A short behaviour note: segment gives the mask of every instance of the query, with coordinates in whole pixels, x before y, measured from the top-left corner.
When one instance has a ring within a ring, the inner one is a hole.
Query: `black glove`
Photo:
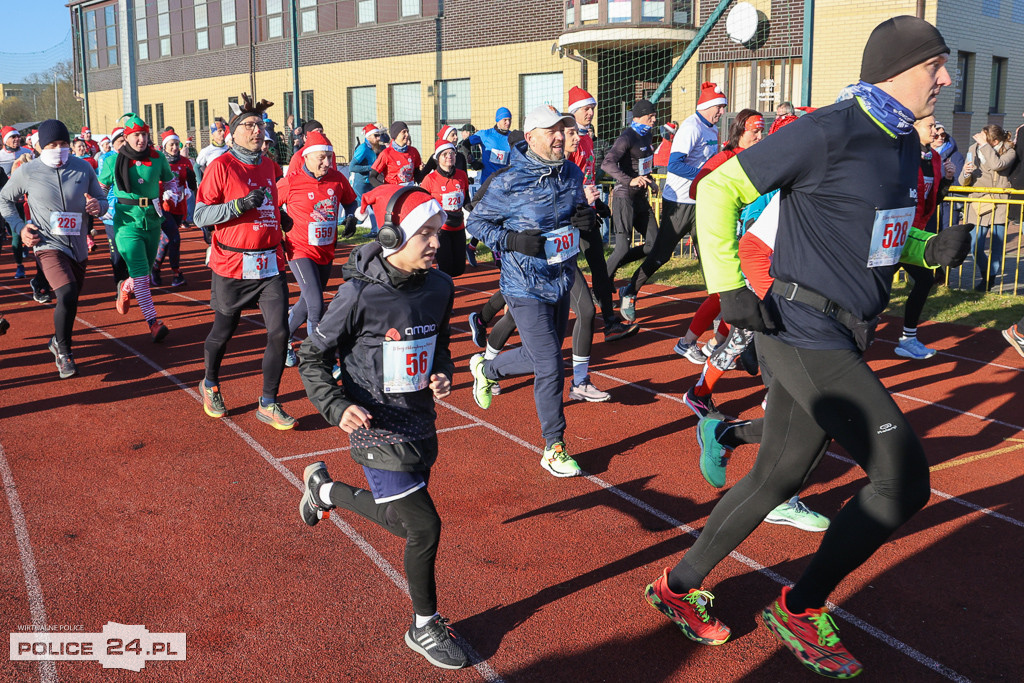
[[[344,221],[344,229],[342,236],[346,238],[350,237],[355,234],[358,225],[358,221],[355,215],[348,215]]]
[[[755,293],[746,287],[741,288],[720,293],[721,313],[723,321],[742,329],[760,332],[774,332],[777,328],[764,302],[759,299]]]
[[[929,239],[925,246],[924,252],[925,260],[930,264],[936,264],[940,266],[957,268],[962,264],[970,250],[971,232],[975,226],[970,224],[962,224],[949,227],[942,230],[935,236]]]
[[[508,231],[505,240],[505,246],[506,250],[515,251],[533,257],[543,257],[545,253],[544,246],[546,241],[540,229],[532,229],[521,232]]]
[[[582,204],[576,207],[570,219],[570,221],[573,227],[583,233],[592,231],[597,226],[597,216],[595,210],[586,205]]]
[[[611,211],[608,205],[602,200],[599,199],[595,201],[594,207],[595,211],[600,218],[605,219],[611,217]]]
[[[483,170],[483,166],[482,162],[474,159],[469,164],[470,169],[475,171],[479,171]]]
[[[282,231],[286,233],[290,231],[293,227],[294,223],[293,219],[289,216],[287,212],[282,210],[280,213],[280,222]]]
[[[261,189],[254,189],[245,196],[232,202],[232,208],[236,216],[239,216],[262,205],[266,198],[265,190]]]

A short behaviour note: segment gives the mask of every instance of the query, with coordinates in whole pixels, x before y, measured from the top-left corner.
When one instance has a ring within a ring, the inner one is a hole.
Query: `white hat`
[[[545,104],[537,107],[530,111],[525,120],[522,132],[526,133],[538,128],[552,128],[560,122],[568,126],[575,126],[575,120],[573,116],[567,115],[563,115],[556,108],[549,104]]]

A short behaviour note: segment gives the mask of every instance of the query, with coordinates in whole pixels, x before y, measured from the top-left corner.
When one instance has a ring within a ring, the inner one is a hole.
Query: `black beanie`
[[[656,113],[653,104],[649,101],[645,99],[641,99],[636,101],[632,108],[632,115],[635,119]]]
[[[936,56],[950,52],[941,34],[934,26],[920,18],[905,15],[891,18],[880,24],[873,30],[864,48],[860,77],[862,81],[873,84],[880,83]]]
[[[49,119],[40,123],[38,127],[38,143],[41,150],[49,144],[56,141],[63,141],[70,144],[70,137],[68,129],[64,123],[55,119]]]
[[[302,129],[303,135],[305,135],[317,129],[323,132],[323,125],[319,122],[315,120],[310,120],[303,125]]]
[[[394,140],[397,136],[402,130],[406,130],[408,127],[406,123],[402,121],[394,121],[390,126],[388,131],[391,139]]]

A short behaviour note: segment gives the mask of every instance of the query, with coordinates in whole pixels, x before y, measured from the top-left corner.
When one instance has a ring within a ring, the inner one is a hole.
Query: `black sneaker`
[[[151,272],[151,281],[154,286],[159,287],[163,286],[162,278],[159,269],[154,268]]]
[[[627,323],[618,320],[605,326],[604,333],[604,337],[605,341],[616,341],[630,336],[638,332],[640,328],[639,323]]]
[[[335,507],[324,503],[319,499],[319,490],[322,485],[333,481],[327,471],[325,463],[321,460],[309,465],[304,469],[303,476],[305,487],[299,508],[301,519],[309,526],[315,526],[321,519],[329,518],[329,511]]]
[[[55,364],[58,370],[59,377],[62,379],[70,378],[77,373],[77,368],[73,358],[70,354],[65,355],[60,353],[56,343],[55,338],[51,338],[48,348],[55,358]]]
[[[178,272],[174,276],[171,282],[171,287],[178,287],[186,284],[186,280],[182,273]]]
[[[10,327],[10,322],[2,315],[0,315],[0,335],[5,335]]]
[[[474,344],[480,348],[486,348],[487,332],[486,326],[483,322],[480,315],[476,311],[469,314],[468,320],[471,330]]]
[[[422,655],[432,664],[438,667],[448,669],[459,669],[465,667],[469,662],[469,658],[455,640],[453,633],[448,625],[448,619],[435,615],[423,628],[415,627],[415,620],[405,635],[405,642],[414,651]]]
[[[39,287],[39,286],[34,277],[29,283],[33,294],[33,299],[38,303],[44,304],[52,302],[52,296],[46,289]]]

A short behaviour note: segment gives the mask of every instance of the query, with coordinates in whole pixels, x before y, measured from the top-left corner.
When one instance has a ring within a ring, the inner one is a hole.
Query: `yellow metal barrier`
[[[1022,252],[1021,223],[1024,212],[1024,191],[998,188],[953,186],[938,210],[938,224],[942,227],[969,222],[977,226],[972,233],[972,253],[960,268],[947,270],[943,281],[948,287],[1011,294],[1024,293],[1021,289],[1021,258]]]

